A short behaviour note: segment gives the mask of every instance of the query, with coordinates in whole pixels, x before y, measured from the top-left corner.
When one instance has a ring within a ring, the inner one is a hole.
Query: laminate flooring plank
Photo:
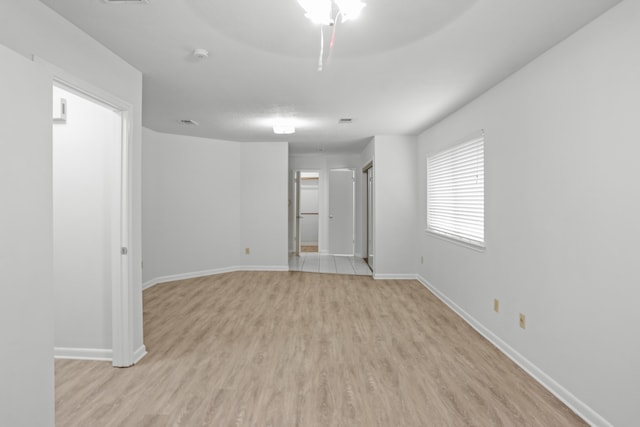
[[[377,280],[364,276],[290,272],[237,272],[160,284],[144,291],[144,331],[148,355],[132,368],[116,369],[107,362],[56,360],[56,426],[266,426],[280,427],[501,426],[585,426],[584,422],[449,309],[417,281]]]

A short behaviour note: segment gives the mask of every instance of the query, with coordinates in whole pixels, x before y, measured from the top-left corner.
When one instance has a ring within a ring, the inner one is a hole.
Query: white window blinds
[[[480,136],[438,153],[427,158],[427,230],[445,236],[478,246],[484,246],[484,137]]]

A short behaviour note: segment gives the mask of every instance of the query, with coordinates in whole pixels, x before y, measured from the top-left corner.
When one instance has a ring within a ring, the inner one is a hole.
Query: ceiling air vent
[[[104,3],[113,4],[148,4],[150,0],[103,0]]]
[[[199,124],[195,121],[190,119],[181,119],[179,122],[184,125],[192,126],[196,126]]]
[[[353,119],[351,118],[340,118],[338,121],[339,124],[349,124],[353,122]]]

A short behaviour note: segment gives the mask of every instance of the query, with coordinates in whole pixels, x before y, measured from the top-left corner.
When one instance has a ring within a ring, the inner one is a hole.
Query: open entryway
[[[291,271],[361,275],[371,275],[371,270],[361,256],[355,254],[356,187],[356,177],[354,168],[333,168],[321,170],[293,170],[292,202],[293,206],[293,250],[289,258],[289,267]]]

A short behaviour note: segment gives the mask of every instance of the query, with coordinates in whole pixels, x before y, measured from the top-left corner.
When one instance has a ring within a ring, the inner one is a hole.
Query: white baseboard
[[[83,360],[106,361],[112,361],[112,349],[108,349],[75,348],[58,347],[54,347],[54,359],[72,359]]]
[[[374,273],[373,278],[377,280],[416,280],[416,275],[414,274],[375,274]]]
[[[164,283],[173,281],[182,280],[213,275],[220,274],[237,271],[238,267],[234,266],[232,267],[228,267],[217,269],[199,271],[195,272],[176,274],[174,275],[162,276],[152,279],[144,283],[142,287],[144,290],[161,283]]]
[[[240,271],[289,271],[289,266],[270,266],[248,265],[241,266],[234,266],[208,270],[164,276],[154,278],[142,284],[142,289],[145,290],[159,284],[174,281],[208,276]]]
[[[234,271],[272,271],[276,272],[289,271],[289,267],[288,265],[284,266],[270,266],[250,265],[244,265],[239,267]]]
[[[473,328],[525,371],[571,409],[593,427],[612,427],[612,424],[583,402],[539,368],[496,335],[436,288],[420,275],[416,275],[415,278],[438,298],[449,307]]]
[[[134,353],[134,359],[133,357],[134,363],[134,364],[138,363],[147,353],[145,345],[141,345]]]
[[[328,255],[329,253],[328,249],[321,249],[320,251],[319,249],[319,254],[322,255]]]

